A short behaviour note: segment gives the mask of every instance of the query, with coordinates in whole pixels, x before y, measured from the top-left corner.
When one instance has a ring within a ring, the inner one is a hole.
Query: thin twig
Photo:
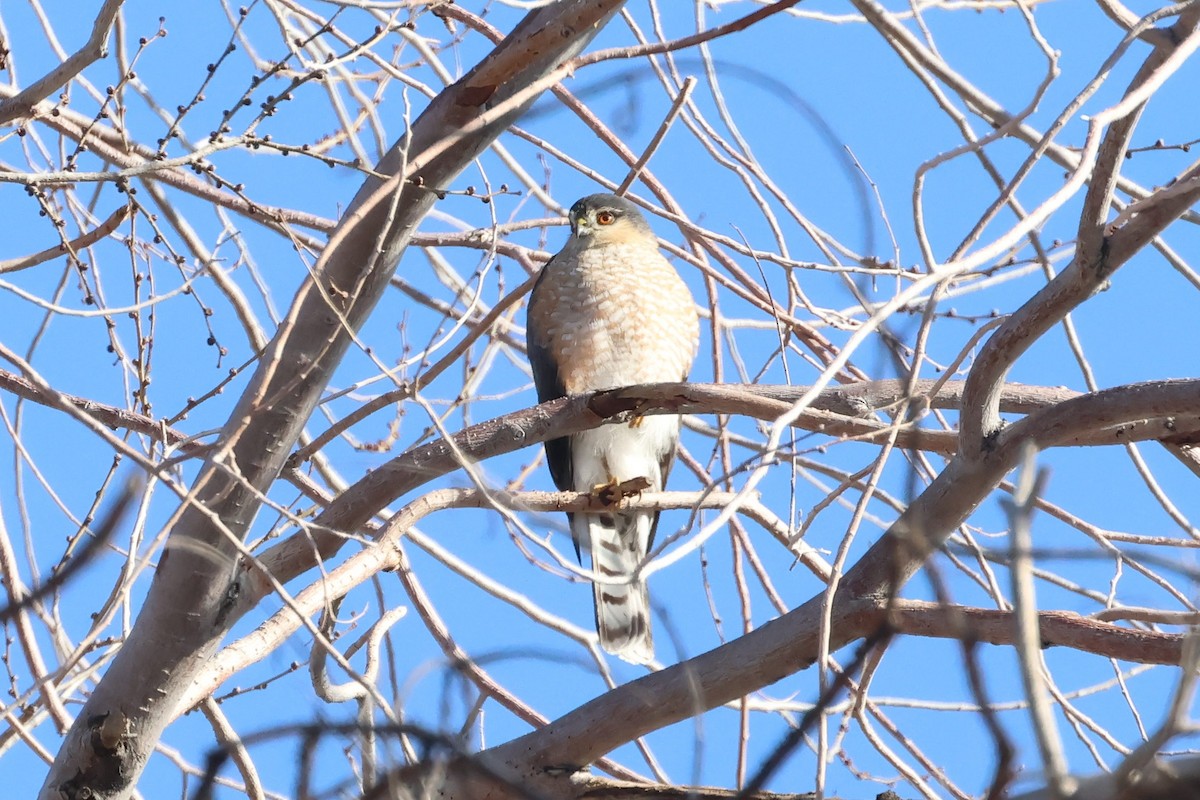
[[[1011,501],[1003,502],[1009,515],[1011,544],[1010,565],[1012,577],[1013,606],[1018,628],[1017,649],[1021,674],[1048,785],[1059,800],[1068,797],[1073,790],[1062,745],[1048,699],[1043,673],[1045,667],[1041,657],[1041,645],[1038,628],[1036,599],[1032,575],[1032,542],[1031,521],[1036,498],[1040,496],[1047,474],[1036,467],[1037,447],[1030,441],[1023,449],[1016,487]]]
[[[689,76],[684,82],[662,122],[640,157],[630,170],[626,177],[617,187],[614,194],[621,196],[625,194],[633,183],[638,177],[654,153],[658,148],[672,124],[688,100],[697,82],[694,76]]]

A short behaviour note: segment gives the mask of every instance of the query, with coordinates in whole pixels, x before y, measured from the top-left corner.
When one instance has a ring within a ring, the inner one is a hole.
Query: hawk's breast
[[[655,248],[630,242],[566,249],[548,265],[544,292],[531,304],[530,313],[568,395],[632,384],[684,380],[697,349],[699,324],[692,295],[676,271]]]

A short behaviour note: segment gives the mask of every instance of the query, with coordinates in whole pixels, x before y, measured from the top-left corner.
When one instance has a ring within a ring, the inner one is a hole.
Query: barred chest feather
[[[699,324],[691,292],[675,270],[655,248],[635,243],[614,243],[562,252],[547,268],[554,272],[547,276],[549,292],[531,307],[530,314],[536,317],[568,395],[629,384],[684,380],[697,351]]]

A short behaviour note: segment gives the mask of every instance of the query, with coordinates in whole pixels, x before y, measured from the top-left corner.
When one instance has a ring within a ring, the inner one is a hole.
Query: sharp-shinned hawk
[[[700,326],[692,294],[671,264],[661,255],[649,224],[632,202],[608,193],[579,199],[570,209],[571,235],[562,250],[546,264],[529,297],[527,324],[528,353],[540,401],[628,385],[685,380],[697,350]],[[648,593],[638,571],[653,541],[659,515],[656,510],[568,514],[575,550],[589,549],[595,581],[594,590],[597,631],[603,648],[633,663],[647,663],[654,658]],[[680,427],[679,416],[657,415],[606,426],[544,443],[552,479],[560,490],[585,492],[644,477],[650,491],[662,491],[675,456]]]

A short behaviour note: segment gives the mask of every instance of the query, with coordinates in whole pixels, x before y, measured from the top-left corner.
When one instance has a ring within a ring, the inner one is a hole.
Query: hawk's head
[[[627,199],[610,194],[595,194],[580,199],[570,208],[569,217],[572,233],[575,237],[590,243],[614,243],[648,239],[654,243],[653,231],[637,207]]]

